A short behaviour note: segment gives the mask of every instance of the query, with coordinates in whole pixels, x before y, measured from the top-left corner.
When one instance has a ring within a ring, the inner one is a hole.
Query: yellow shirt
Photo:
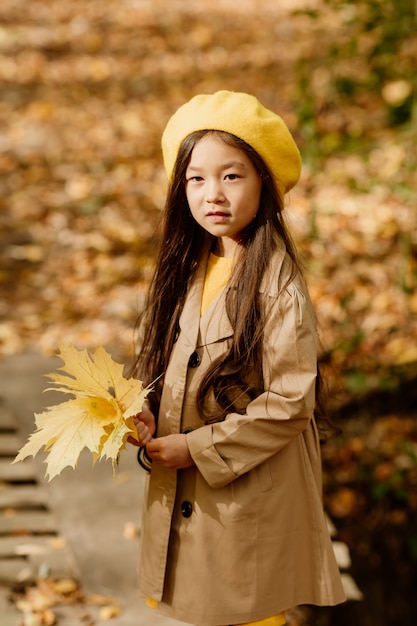
[[[227,257],[219,257],[211,253],[208,260],[201,304],[201,315],[203,315],[210,305],[225,287],[230,277],[235,259]],[[238,625],[241,626],[284,626],[286,623],[286,617],[284,612],[279,614],[259,621]],[[156,608],[158,603],[155,599],[147,597],[147,605],[151,608]]]
[[[208,260],[202,297],[201,306],[201,314],[202,316],[212,302],[220,293],[226,285],[230,277],[235,260],[234,258],[224,257],[219,257],[211,253]]]

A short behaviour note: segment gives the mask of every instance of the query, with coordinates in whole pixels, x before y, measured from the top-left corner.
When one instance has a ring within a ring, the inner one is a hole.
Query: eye
[[[191,176],[186,179],[186,182],[196,182],[194,183],[200,182],[204,179],[203,178],[202,176],[194,175],[196,176]]]
[[[233,173],[229,173],[225,175],[225,179],[230,180],[236,180],[240,178],[241,177],[237,174]]]

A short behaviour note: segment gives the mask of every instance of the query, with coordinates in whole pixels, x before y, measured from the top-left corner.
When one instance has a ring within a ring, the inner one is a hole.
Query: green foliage
[[[324,43],[307,50],[298,65],[298,113],[309,161],[318,166],[318,153],[323,157],[342,148],[346,149],[352,141],[371,137],[384,128],[396,128],[415,123],[416,107],[416,92],[415,51],[417,43],[417,23],[415,0],[326,0],[321,10],[296,11],[311,19],[311,28],[315,29],[317,40]],[[338,113],[340,120],[334,121]]]

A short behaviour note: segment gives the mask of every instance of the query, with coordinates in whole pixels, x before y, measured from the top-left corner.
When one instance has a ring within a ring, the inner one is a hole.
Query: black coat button
[[[194,351],[191,355],[188,362],[188,367],[193,368],[195,368],[199,366],[201,362],[201,358],[198,352]]]
[[[181,512],[184,518],[189,518],[192,514],[193,507],[192,506],[191,502],[187,501],[183,501],[181,505]]]

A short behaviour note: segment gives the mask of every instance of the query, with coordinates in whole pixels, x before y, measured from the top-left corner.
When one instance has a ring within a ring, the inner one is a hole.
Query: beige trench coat
[[[158,424],[158,436],[185,431],[195,467],[176,472],[153,463],[145,500],[139,580],[140,592],[159,601],[159,611],[180,620],[203,626],[238,624],[262,619],[301,604],[334,605],[345,599],[322,508],[321,489],[321,463],[318,436],[313,417],[317,346],[315,319],[302,277],[297,276],[278,298],[278,292],[289,276],[291,264],[285,250],[279,249],[259,291],[269,312],[265,330],[264,371],[264,393],[249,404],[245,415],[229,414],[223,422],[206,426],[198,416],[195,405],[196,390],[207,365],[225,350],[232,333],[224,308],[224,292],[219,296],[200,319],[200,304],[205,271],[204,263],[190,290],[180,319],[180,330],[165,377]],[[201,359],[200,366],[188,367],[190,357],[195,351]]]

